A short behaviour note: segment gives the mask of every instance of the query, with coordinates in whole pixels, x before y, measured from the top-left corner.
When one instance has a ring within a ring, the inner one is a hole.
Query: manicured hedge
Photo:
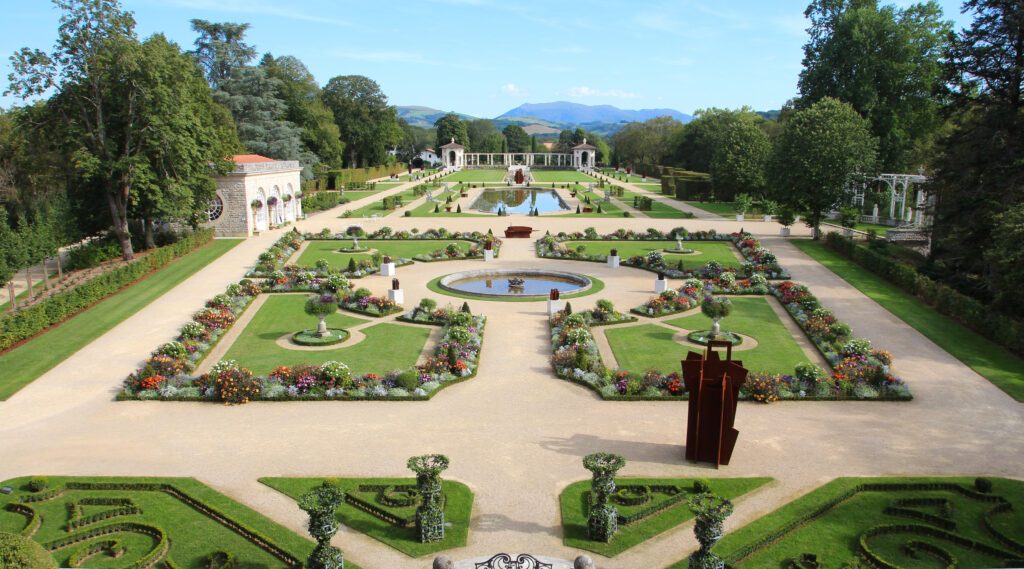
[[[210,242],[213,237],[213,229],[202,229],[175,243],[158,249],[137,260],[104,273],[84,283],[52,296],[18,312],[0,317],[0,352],[4,351],[21,341],[32,337],[90,307],[179,258]]]
[[[915,268],[869,248],[855,244],[853,240],[833,232],[826,235],[825,243],[828,248],[849,258],[859,265],[889,281],[933,307],[940,313],[953,318],[976,332],[1018,354],[1024,356],[1024,323],[1007,316],[977,300],[961,293],[918,272]]]

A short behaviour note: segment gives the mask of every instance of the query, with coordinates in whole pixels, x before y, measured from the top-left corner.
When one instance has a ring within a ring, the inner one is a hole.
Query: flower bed
[[[726,273],[732,273],[741,277],[749,278],[759,273],[770,279],[789,279],[789,275],[778,263],[776,257],[749,233],[720,234],[712,230],[691,233],[681,227],[664,233],[652,227],[643,233],[623,229],[601,236],[591,227],[583,232],[548,234],[536,242],[536,248],[538,257],[598,262],[607,262],[608,255],[601,254],[591,254],[568,247],[564,243],[575,241],[655,241],[680,239],[686,241],[732,241],[745,260],[739,269],[726,267],[715,261],[710,261],[699,269],[683,269],[670,267],[661,251],[651,251],[644,255],[632,256],[622,260],[620,264],[662,274],[670,278],[690,278],[695,277],[715,279]]]
[[[440,388],[473,377],[478,367],[485,318],[448,308],[437,311],[434,319],[445,328],[441,339],[426,365],[393,371],[381,376],[371,373],[355,377],[344,363],[331,361],[320,365],[280,366],[265,376],[259,376],[229,360],[218,362],[209,373],[196,377],[190,373],[230,327],[260,289],[250,281],[229,285],[227,292],[214,298],[183,327],[175,340],[159,347],[138,370],[126,378],[118,400],[155,400],[208,401],[241,404],[257,400],[355,400],[368,399],[427,400]]]
[[[812,363],[799,363],[792,374],[771,374],[752,371],[740,393],[740,398],[766,403],[779,400],[910,400],[912,396],[906,384],[891,372],[892,355],[885,350],[873,349],[869,340],[852,338],[849,326],[838,321],[831,312],[821,306],[805,287],[788,281],[771,287],[772,294],[776,296],[826,358],[832,368],[831,373]],[[593,336],[592,325],[582,314],[568,314],[563,311],[555,314],[550,321],[553,347],[552,366],[559,377],[589,386],[605,399],[636,400],[686,399],[688,395],[680,373],[666,373],[652,368],[642,374],[606,368]],[[700,291],[689,282],[684,284],[685,294],[667,291],[632,312],[648,315],[645,310],[657,309],[653,316],[671,314],[698,306]]]

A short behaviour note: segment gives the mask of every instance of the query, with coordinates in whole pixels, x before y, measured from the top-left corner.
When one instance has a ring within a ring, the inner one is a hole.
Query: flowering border
[[[679,239],[690,242],[700,241],[721,242],[730,240],[744,258],[741,268],[723,268],[718,262],[710,261],[699,270],[689,269],[680,271],[666,265],[661,251],[652,251],[645,256],[632,256],[621,261],[622,265],[660,273],[670,278],[717,277],[725,272],[749,276],[759,272],[769,279],[781,280],[790,279],[789,273],[779,265],[774,254],[749,233],[720,234],[713,230],[692,232],[680,227],[665,233],[651,227],[643,233],[622,229],[603,235],[598,234],[592,227],[582,232],[547,234],[535,243],[537,255],[542,258],[597,262],[607,262],[608,255],[576,252],[570,248],[559,250],[561,244],[574,241],[658,241]]]

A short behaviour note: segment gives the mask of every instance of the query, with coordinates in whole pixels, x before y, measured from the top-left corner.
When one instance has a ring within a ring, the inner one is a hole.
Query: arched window
[[[219,195],[215,195],[213,199],[211,199],[207,212],[208,218],[210,222],[216,221],[218,219],[223,215],[224,207],[224,203],[222,199]]]
[[[269,215],[267,203],[267,197],[263,188],[258,188],[256,196],[256,202],[259,203],[259,207],[254,211],[255,225],[255,230],[260,231],[264,231],[268,229],[268,217]]]

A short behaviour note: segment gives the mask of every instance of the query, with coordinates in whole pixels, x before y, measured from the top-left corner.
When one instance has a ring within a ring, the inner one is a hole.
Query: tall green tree
[[[239,69],[247,65],[256,56],[256,49],[244,42],[245,35],[250,26],[248,23],[213,22],[194,18],[191,22],[192,29],[199,35],[195,41],[195,50],[191,52],[205,72],[205,76],[213,89],[220,89],[222,83],[230,78]]]
[[[783,130],[774,148],[769,170],[772,193],[778,201],[795,210],[811,212],[808,223],[814,230],[815,240],[819,237],[819,227],[824,213],[839,205],[846,194],[847,185],[856,175],[871,175],[875,166],[878,140],[871,134],[869,124],[847,103],[831,98],[824,98],[808,108],[797,111],[784,123]]]
[[[133,17],[115,0],[54,0],[61,13],[57,42],[51,54],[24,48],[12,57],[11,92],[27,98],[54,90],[47,104],[74,168],[74,188],[87,196],[82,202],[105,203],[111,216],[112,228],[121,245],[124,260],[134,257],[128,226],[129,212],[137,189],[161,178],[177,180],[179,170],[192,171],[189,165],[177,162],[177,157],[201,155],[212,169],[203,175],[229,168],[227,147],[218,144],[223,139],[210,120],[212,102],[208,89],[196,90],[194,82],[180,80],[190,73],[197,78],[199,71],[191,60],[172,54],[155,46],[168,43],[158,35],[144,46],[135,38]],[[210,144],[196,151],[192,147],[206,143]]]
[[[340,168],[343,162],[344,146],[333,113],[323,102],[322,91],[312,74],[300,60],[291,56],[274,57],[268,53],[263,58],[260,65],[266,70],[268,77],[280,81],[277,96],[284,101],[286,106],[284,118],[302,129],[301,138],[303,145],[323,163],[332,168]]]
[[[479,152],[490,153],[499,152],[501,145],[500,138],[501,134],[491,120],[487,119],[476,119],[465,122],[469,141],[467,145],[473,152]]]
[[[508,146],[509,152],[517,153],[530,151],[530,137],[523,128],[515,124],[509,124],[504,128],[502,132],[508,142]]]
[[[879,166],[887,171],[902,172],[915,169],[922,165],[943,121],[940,113],[942,102],[937,93],[942,81],[942,58],[953,25],[943,18],[942,10],[935,1],[914,4],[902,9],[890,5],[880,6],[876,0],[813,0],[804,13],[811,20],[810,39],[804,47],[804,68],[799,78],[800,106],[806,107],[825,97],[832,97],[848,102],[871,123],[872,131],[879,139]]]
[[[684,126],[682,133],[675,143],[676,163],[690,170],[710,173],[714,182],[716,196],[721,199],[729,199],[738,193],[761,194],[765,188],[767,163],[771,153],[771,142],[761,124],[766,120],[746,107],[738,110],[706,109],[697,111],[695,120]]]
[[[669,143],[680,132],[683,127],[682,123],[668,116],[654,118],[644,122],[636,122],[627,124],[612,137],[612,143],[618,160],[625,164],[666,164],[671,154],[671,149]]]
[[[970,26],[956,35],[948,52],[946,72],[950,105],[947,110],[956,127],[940,143],[930,190],[936,197],[931,272],[955,286],[982,298],[992,298],[1000,306],[1024,318],[1024,307],[1019,299],[1020,282],[1014,282],[1015,270],[1002,260],[1017,258],[1011,238],[1019,233],[1020,208],[1024,201],[1024,4],[1010,0],[968,0],[963,8],[974,17]]]
[[[441,146],[450,143],[453,138],[457,143],[470,148],[470,140],[466,123],[460,119],[458,115],[454,113],[448,113],[435,121],[434,126],[436,130],[436,150],[440,153]]]
[[[333,77],[323,89],[324,102],[333,112],[349,157],[347,166],[376,165],[384,163],[388,157],[387,150],[398,144],[402,138],[402,133],[394,107],[388,105],[388,100],[376,82],[366,77],[357,75]]]
[[[286,102],[277,96],[283,82],[268,75],[263,67],[243,67],[235,70],[231,77],[221,82],[221,89],[213,93],[214,99],[229,109],[236,123],[239,141],[251,152],[272,158],[286,160],[300,160],[306,168],[315,164],[318,158],[307,150],[301,141],[301,128],[284,118],[288,108]]]

